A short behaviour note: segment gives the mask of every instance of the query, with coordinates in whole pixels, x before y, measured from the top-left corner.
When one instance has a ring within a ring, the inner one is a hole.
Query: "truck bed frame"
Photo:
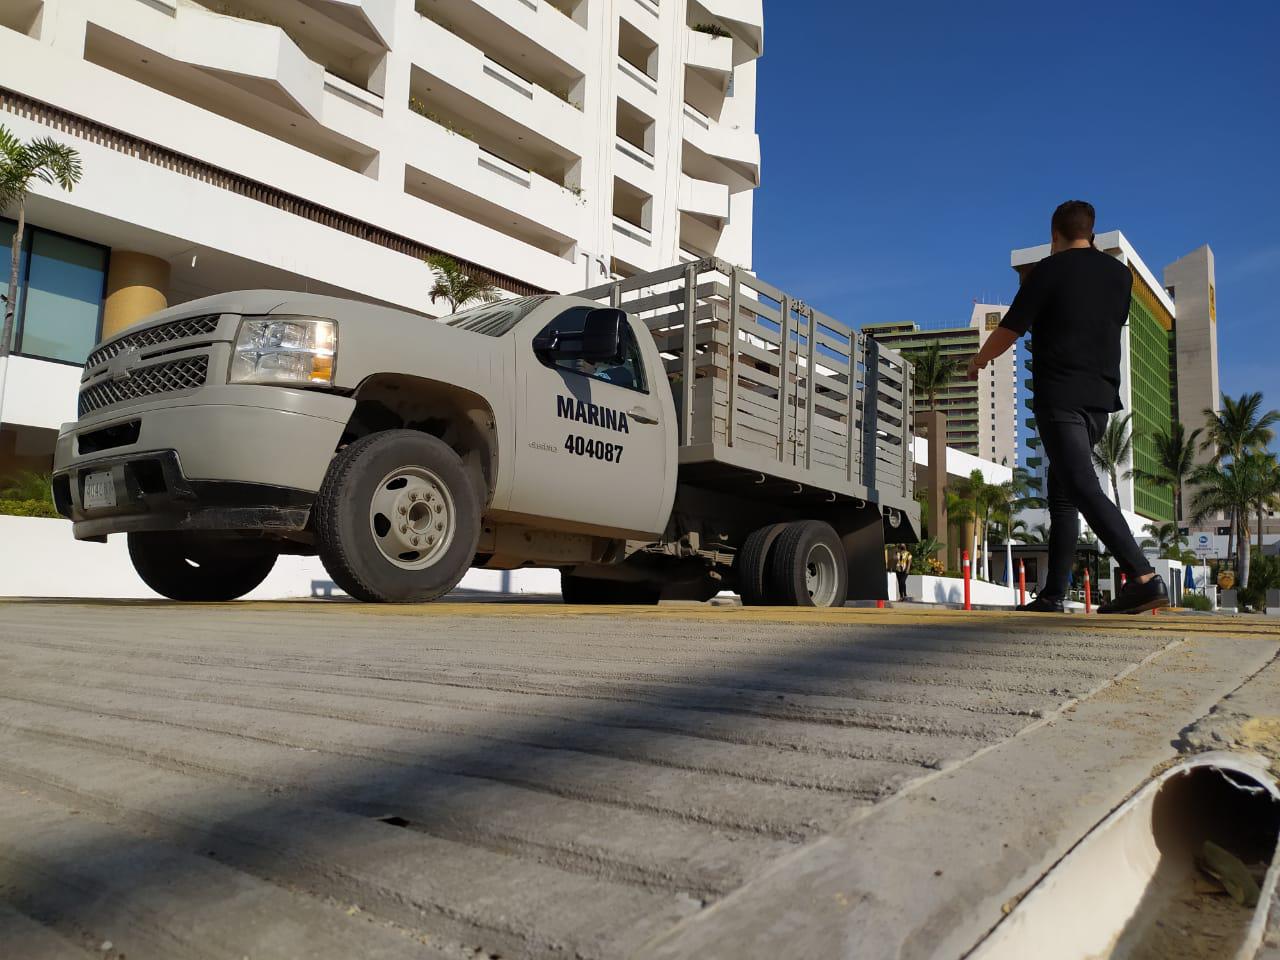
[[[622,309],[648,327],[664,359],[679,418],[680,482],[695,487],[784,502],[789,510],[822,504],[839,511],[876,505],[884,517],[885,540],[910,543],[919,537],[921,512],[915,498],[912,448],[913,397],[911,368],[898,353],[739,268],[713,257],[595,287],[576,295]]]

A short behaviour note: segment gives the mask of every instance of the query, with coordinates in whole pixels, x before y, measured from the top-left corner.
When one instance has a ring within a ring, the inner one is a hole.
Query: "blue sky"
[[[1263,390],[1271,407],[1280,407],[1280,60],[1280,2],[1265,0],[1212,4],[1186,0],[1053,4],[996,2],[850,3],[845,0],[766,0],[765,56],[760,62],[759,120],[764,180],[756,195],[755,266],[761,276],[854,325],[891,320],[967,322],[974,298],[1010,302],[1017,278],[1008,265],[1010,249],[1047,241],[1049,213],[1063,199],[1088,198],[1099,210],[1099,231],[1121,228],[1159,279],[1167,263],[1207,242],[1216,254],[1221,382],[1228,393]]]

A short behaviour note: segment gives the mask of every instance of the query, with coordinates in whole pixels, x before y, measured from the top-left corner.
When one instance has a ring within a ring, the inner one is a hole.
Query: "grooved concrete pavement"
[[[418,610],[318,603],[208,605],[13,602],[0,605],[0,944],[23,956],[569,958],[822,955],[925,956],[940,944],[957,957],[999,918],[999,898],[1034,881],[1039,869],[1170,749],[1175,735],[1277,654],[1276,632],[1241,622],[1165,617],[1139,624],[1099,620],[665,607],[650,611],[444,604]],[[981,833],[984,805],[1023,848],[994,857],[967,840]],[[1086,798],[1051,786],[1076,759],[1091,771]],[[919,916],[911,932],[894,927],[908,913]],[[954,877],[933,872],[940,856]]]

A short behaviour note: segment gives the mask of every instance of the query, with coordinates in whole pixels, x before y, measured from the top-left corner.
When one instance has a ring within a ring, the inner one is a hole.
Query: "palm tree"
[[[1024,529],[1020,536],[1016,531],[1014,535],[1024,543],[1033,544],[1047,544],[1049,539],[1049,529],[1045,524],[1040,523],[1029,529]]]
[[[930,410],[937,410],[937,393],[949,383],[956,371],[955,359],[943,355],[941,343],[936,341],[924,348],[906,353],[905,358],[914,366],[913,383],[917,398],[924,396]]]
[[[11,346],[18,293],[20,255],[25,229],[26,200],[35,181],[40,181],[70,192],[82,177],[82,168],[78,151],[47,136],[23,142],[4,126],[0,125],[0,211],[16,205],[17,225],[12,239],[10,271],[5,302],[3,323],[0,327],[0,408],[3,404],[4,378]]]
[[[1156,551],[1161,558],[1168,559],[1181,559],[1185,551],[1184,548],[1188,541],[1187,537],[1181,532],[1177,521],[1162,523],[1151,522],[1145,525],[1143,529],[1150,537],[1142,541],[1141,545],[1144,550],[1150,549]]]
[[[1275,454],[1264,454],[1260,469],[1260,475],[1256,498],[1254,503],[1257,513],[1257,549],[1261,552],[1263,545],[1264,514],[1268,511],[1280,510],[1280,463]]]
[[[474,275],[469,270],[452,257],[442,254],[434,254],[427,257],[425,262],[433,273],[434,283],[429,293],[432,304],[443,298],[450,306],[450,313],[456,313],[464,304],[474,301],[489,303],[499,299],[498,287],[482,278]]]
[[[1203,412],[1206,419],[1205,439],[1201,443],[1201,450],[1214,452],[1214,464],[1219,465],[1226,459],[1238,459],[1249,451],[1267,447],[1275,437],[1271,427],[1280,422],[1280,411],[1274,410],[1262,411],[1263,397],[1260,392],[1242,394],[1237,400],[1223,393],[1221,412],[1206,408]],[[1230,519],[1228,553],[1232,554],[1239,535],[1243,533],[1245,520],[1234,506],[1224,511]]]
[[[1133,477],[1141,482],[1155,486],[1172,486],[1175,498],[1175,520],[1181,522],[1184,518],[1183,486],[1197,467],[1196,455],[1196,443],[1203,430],[1198,428],[1187,434],[1185,426],[1179,421],[1175,421],[1169,431],[1161,429],[1153,436],[1157,465],[1155,471],[1134,467]]]
[[[1107,426],[1102,436],[1092,452],[1093,464],[1109,477],[1115,503],[1119,507],[1118,473],[1130,459],[1133,449],[1133,436],[1129,429],[1132,414],[1122,416],[1113,416],[1109,418]]]
[[[955,544],[957,567],[959,566],[960,553],[967,539],[966,532],[974,524],[977,513],[977,505],[969,490],[966,481],[959,481],[948,486],[945,495],[948,522],[958,528],[960,536],[947,542]]]
[[[1223,393],[1221,411],[1203,410],[1207,423],[1201,449],[1214,451],[1215,459],[1220,461],[1226,457],[1236,458],[1248,451],[1268,447],[1274,438],[1274,431],[1270,428],[1280,422],[1280,411],[1273,410],[1262,412],[1263,396],[1259,391],[1234,399]]]
[[[1229,514],[1236,519],[1233,530],[1239,525],[1239,536],[1235,543],[1240,586],[1249,586],[1250,554],[1248,523],[1250,508],[1260,500],[1266,501],[1271,477],[1271,455],[1248,452],[1227,462],[1218,462],[1204,466],[1194,474],[1192,480],[1199,488],[1193,498],[1193,522],[1200,523],[1212,514],[1220,512]]]

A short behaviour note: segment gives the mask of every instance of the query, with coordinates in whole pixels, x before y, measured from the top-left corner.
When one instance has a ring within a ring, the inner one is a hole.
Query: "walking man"
[[[1034,601],[1019,609],[1035,612],[1063,612],[1079,531],[1080,514],[1115,557],[1128,582],[1114,599],[1099,607],[1099,613],[1138,613],[1169,605],[1167,589],[1136,542],[1119,509],[1103,491],[1092,465],[1091,451],[1105,430],[1110,414],[1122,408],[1119,397],[1122,328],[1127,321],[1133,280],[1128,267],[1093,246],[1095,210],[1087,201],[1068,201],[1057,208],[1051,219],[1051,252],[1025,279],[1003,321],[969,363],[968,378],[976,380],[981,369],[1008,350],[1024,334],[1030,331],[1034,371],[1034,410],[1038,431],[1048,462],[1048,495],[1050,519],[1049,562],[1046,584]]]
[[[913,560],[912,555],[905,545],[900,545],[895,556],[894,569],[896,575],[898,587],[898,601],[907,601],[911,598],[907,595],[908,586],[908,578]]]

